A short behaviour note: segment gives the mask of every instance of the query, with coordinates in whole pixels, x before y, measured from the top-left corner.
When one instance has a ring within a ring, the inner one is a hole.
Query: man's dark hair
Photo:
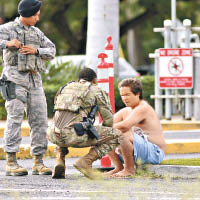
[[[90,68],[84,68],[80,71],[79,76],[79,80],[82,79],[83,79],[90,82],[94,80],[96,77],[97,79],[97,76],[95,72],[95,71]]]
[[[131,78],[127,79],[125,79],[120,82],[118,86],[119,90],[121,87],[129,87],[131,91],[134,95],[137,95],[138,93],[140,94],[139,97],[141,99],[143,99],[142,89],[142,85],[140,80]]]

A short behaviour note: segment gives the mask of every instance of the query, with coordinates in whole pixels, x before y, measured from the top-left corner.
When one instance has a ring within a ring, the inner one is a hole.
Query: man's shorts
[[[140,128],[136,128],[134,131],[133,136],[134,137],[133,141],[134,155],[134,160],[136,164],[139,160],[144,164],[148,163],[155,164],[160,164],[160,163],[164,158],[165,155],[162,149],[161,149],[155,144],[153,144],[147,140],[145,138],[142,134],[143,134],[142,130]],[[135,132],[139,132],[142,133],[141,135],[140,135],[139,135]]]

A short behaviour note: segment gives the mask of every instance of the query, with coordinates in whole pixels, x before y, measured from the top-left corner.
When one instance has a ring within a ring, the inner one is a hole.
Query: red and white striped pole
[[[114,60],[113,45],[111,43],[112,38],[113,37],[109,36],[107,38],[107,43],[105,47],[105,54],[108,55],[105,59],[106,60],[108,69],[107,70],[108,76],[108,80],[109,82],[108,87],[106,91],[108,92],[111,105],[113,113],[115,113],[115,103],[114,86]],[[101,162],[101,167],[104,168],[110,168],[111,166],[111,161],[107,155],[106,155],[102,157]],[[101,122],[101,117],[100,120],[99,122]]]
[[[108,93],[109,93],[109,79],[108,68],[108,64],[109,63],[105,62],[105,58],[107,58],[107,55],[104,53],[100,53],[98,56],[99,59],[100,57],[101,61],[99,65],[98,63],[97,69],[97,73],[98,85]]]
[[[115,113],[115,103],[114,86],[114,58],[113,45],[111,43],[112,38],[113,37],[109,36],[107,38],[107,43],[105,47],[105,52],[108,56],[108,58],[106,58],[106,62],[108,63],[109,67],[108,66],[109,78],[109,96],[112,109],[113,113]]]
[[[105,58],[109,57],[104,53],[100,53],[98,56],[98,58],[101,58],[101,61],[99,65],[98,63],[97,69],[97,73],[98,85],[107,92],[108,95],[109,93],[109,73],[108,68],[109,70],[109,65],[106,61],[105,63]],[[103,157],[102,156],[101,163],[101,167],[106,168],[112,167],[111,166],[111,162],[108,156],[107,155]],[[99,123],[103,122],[102,121],[102,119],[99,115]]]

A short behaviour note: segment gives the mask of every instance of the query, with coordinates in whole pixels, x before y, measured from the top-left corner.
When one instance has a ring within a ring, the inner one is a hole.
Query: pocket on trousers
[[[37,71],[41,72],[45,72],[46,70],[46,66],[44,60],[40,57],[36,57],[36,65]]]

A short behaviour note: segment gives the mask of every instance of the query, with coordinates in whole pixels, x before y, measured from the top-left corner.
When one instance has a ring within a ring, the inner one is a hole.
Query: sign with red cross
[[[170,88],[174,89],[181,88],[192,88],[193,86],[193,60],[192,49],[190,48],[169,48],[171,49],[161,48],[163,49],[159,49],[159,84],[160,88]]]

